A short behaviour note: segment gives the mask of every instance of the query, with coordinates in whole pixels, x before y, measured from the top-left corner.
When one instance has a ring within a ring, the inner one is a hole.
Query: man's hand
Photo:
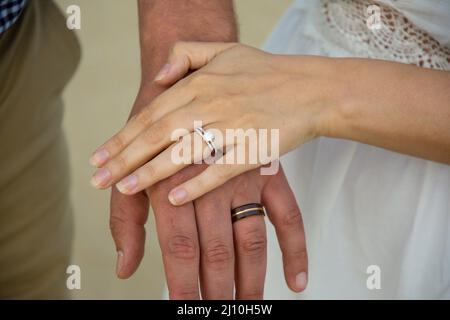
[[[168,192],[178,184],[198,174],[205,167],[192,165],[149,189],[132,196],[125,196],[112,187],[110,226],[118,253],[117,274],[120,278],[127,278],[135,272],[144,254],[145,230],[150,200],[154,211],[158,235],[163,257],[170,298],[177,299],[196,299],[200,297],[198,283],[200,278],[202,297],[208,299],[232,299],[234,282],[236,280],[236,298],[262,298],[266,265],[266,238],[264,220],[260,217],[250,217],[232,224],[230,209],[248,202],[262,202],[267,208],[269,217],[275,226],[283,255],[285,274],[289,287],[295,291],[303,291],[307,280],[307,260],[305,240],[301,216],[293,195],[282,172],[275,176],[263,177],[252,172],[235,178],[220,188],[180,207],[174,207],[167,200]],[[135,115],[166,88],[153,85],[155,74],[167,59],[170,47],[178,40],[213,41],[237,41],[237,36],[231,0],[217,1],[191,0],[139,0],[142,77],[141,88],[130,116]]]
[[[275,227],[282,252],[286,280],[289,287],[296,292],[304,290],[307,280],[307,253],[303,225],[300,212],[282,170],[276,176],[261,176],[258,170],[248,172],[231,180],[221,187],[205,195],[194,202],[180,207],[174,207],[167,201],[167,194],[173,186],[186,180],[199,173],[205,167],[194,165],[150,188],[147,193],[152,202],[169,291],[170,299],[196,299],[200,297],[198,285],[199,278],[202,297],[206,299],[233,299],[233,289],[236,284],[236,299],[262,299],[263,295],[266,266],[266,231],[263,216],[254,216],[231,223],[230,209],[251,202],[261,202],[266,206],[269,217]],[[145,238],[144,224],[147,218],[148,202],[144,192],[129,197],[113,191],[111,201],[111,228],[118,252],[122,252],[118,265],[118,276],[124,278],[130,276],[137,268],[143,255]]]
[[[176,185],[190,179],[206,168],[200,165],[193,165],[160,182],[144,192],[129,196],[121,194],[114,186],[111,194],[110,225],[113,238],[118,252],[117,275],[121,278],[127,278],[135,272],[144,254],[145,240],[145,229],[150,201],[154,212],[159,241],[162,253],[170,298],[177,299],[195,299],[200,297],[198,283],[200,278],[202,297],[206,299],[232,299],[234,285],[236,281],[236,298],[243,299],[262,298],[263,294],[266,265],[266,232],[262,216],[249,217],[232,224],[230,209],[247,203],[261,202],[265,205],[270,219],[275,227],[282,252],[286,279],[289,287],[294,291],[301,291],[306,287],[307,275],[307,259],[305,237],[301,216],[295,199],[282,170],[276,176],[261,176],[258,169],[248,172],[231,180],[219,188],[192,202],[176,208],[168,202],[168,192]],[[138,112],[143,104],[150,102],[161,90],[156,86],[140,92],[136,101],[132,114]]]

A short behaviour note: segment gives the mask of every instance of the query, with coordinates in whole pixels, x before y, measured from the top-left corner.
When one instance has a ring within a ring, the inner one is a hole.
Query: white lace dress
[[[450,298],[450,166],[408,156],[355,142],[321,137],[284,157],[283,164],[304,216],[310,263],[309,286],[305,293],[297,295],[288,290],[284,280],[279,249],[272,228],[269,238],[269,263],[265,297],[276,299],[309,298],[415,299]],[[323,1],[297,0],[287,12],[266,43],[265,49],[272,52],[288,54],[309,54],[342,57],[365,57],[391,60],[450,71],[450,0],[342,1]],[[367,283],[369,266],[379,267],[381,289],[369,289]],[[367,20],[380,12],[380,20]]]

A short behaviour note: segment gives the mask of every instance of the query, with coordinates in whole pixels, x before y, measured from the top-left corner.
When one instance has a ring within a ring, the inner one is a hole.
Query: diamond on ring
[[[215,136],[213,132],[211,131],[206,131],[202,128],[201,127],[197,127],[194,129],[197,134],[199,134],[210,149],[213,155],[216,154],[217,150],[217,149],[214,143]]]
[[[204,134],[204,139],[208,141],[212,141],[211,142],[215,140],[215,136],[213,132],[211,131],[206,131]]]

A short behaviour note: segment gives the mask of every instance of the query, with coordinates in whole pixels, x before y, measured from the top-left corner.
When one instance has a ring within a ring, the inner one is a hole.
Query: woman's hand
[[[237,141],[226,139],[216,139],[215,146],[226,153],[225,158],[229,160],[243,150],[245,162],[219,164],[214,162],[202,173],[171,191],[168,197],[173,205],[180,205],[197,198],[241,173],[277,160],[280,155],[317,136],[326,106],[334,103],[329,74],[331,59],[310,57],[276,56],[244,45],[224,43],[178,43],[174,48],[167,64],[154,81],[162,85],[170,85],[180,79],[190,70],[200,69],[176,84],[157,98],[119,132],[95,152],[90,162],[99,167],[92,180],[94,187],[105,189],[118,182],[117,187],[123,194],[134,194],[175,173],[191,163],[210,156],[204,153],[205,148],[195,148],[189,156],[191,162],[181,163],[174,160],[174,152],[181,147],[190,147],[197,133],[193,133],[196,121],[201,121],[204,131],[213,129],[225,136],[226,129],[255,130],[259,151],[266,146],[265,155],[258,154],[256,161],[251,163],[252,149],[246,138]],[[278,133],[279,140],[263,141],[260,129],[266,129],[268,134]],[[178,141],[172,141],[172,133],[182,128],[187,129],[187,133]]]

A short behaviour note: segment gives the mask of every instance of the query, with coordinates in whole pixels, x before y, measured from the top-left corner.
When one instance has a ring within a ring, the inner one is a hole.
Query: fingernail
[[[123,179],[115,185],[120,192],[125,194],[130,193],[135,189],[138,183],[138,178],[135,174],[131,174]]]
[[[303,291],[306,287],[307,283],[307,274],[304,272],[300,272],[296,277],[296,287],[299,291]]]
[[[154,81],[159,81],[163,79],[169,72],[171,68],[171,65],[167,63],[168,64],[165,64],[155,78]]]
[[[123,265],[123,257],[124,255],[122,251],[118,251],[117,254],[116,272],[117,276],[119,276]]]
[[[187,196],[187,191],[183,188],[179,187],[181,188],[176,188],[170,192],[168,197],[170,202],[174,205],[177,205],[182,203]]]
[[[105,149],[104,148],[97,150],[91,157],[89,163],[90,161],[90,164],[97,167],[103,165],[108,159],[110,155],[108,151]]]
[[[97,188],[99,187],[103,187],[107,185],[111,179],[111,173],[108,169],[104,168],[99,168],[101,169],[96,170],[91,180],[91,184],[95,187]]]

